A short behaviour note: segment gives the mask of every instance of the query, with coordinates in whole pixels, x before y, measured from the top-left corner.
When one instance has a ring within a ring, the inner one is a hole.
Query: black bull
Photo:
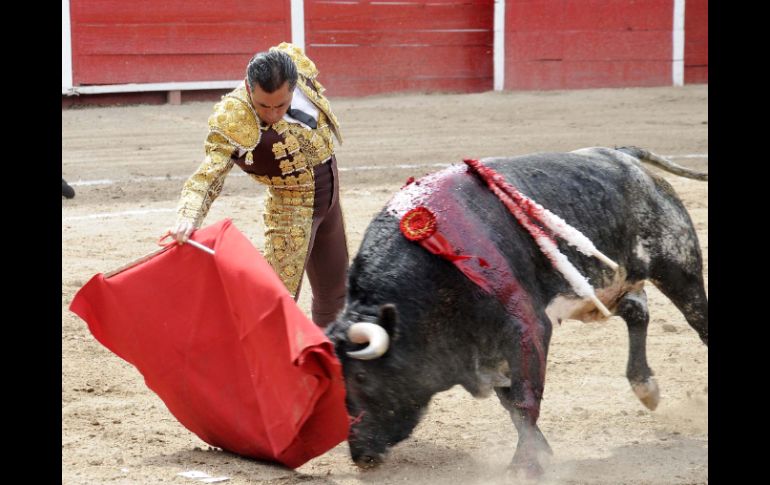
[[[492,192],[476,176],[465,170],[447,169],[450,180],[442,185],[487,232],[468,236],[493,242],[532,303],[536,332],[527,332],[523,321],[445,260],[403,237],[391,203],[370,224],[349,272],[347,301],[344,310],[326,332],[333,341],[345,374],[348,411],[354,420],[348,440],[352,457],[357,465],[368,468],[382,462],[387,449],[410,435],[434,394],[459,384],[475,396],[486,396],[494,390],[503,406],[508,410],[519,435],[511,467],[536,475],[543,471],[537,454],[551,450],[537,423],[544,384],[545,357],[533,358],[533,347],[546,355],[553,323],[569,317],[586,321],[602,318],[592,303],[579,297]],[[707,176],[686,170],[642,149],[630,147],[617,149],[593,148],[567,153],[549,153],[481,160],[521,191],[586,235],[600,251],[619,264],[617,271],[559,241],[559,249],[592,284],[600,301],[614,314],[624,318],[629,332],[628,380],[640,400],[650,409],[657,407],[659,392],[646,358],[646,338],[649,316],[643,284],[648,279],[676,305],[707,346],[708,342],[708,303],[703,282],[701,252],[691,219],[669,183],[645,169],[639,161],[651,162],[675,174],[706,180]]]

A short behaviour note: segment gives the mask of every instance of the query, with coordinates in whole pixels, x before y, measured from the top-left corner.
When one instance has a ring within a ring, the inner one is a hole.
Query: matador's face
[[[288,82],[284,82],[282,86],[272,93],[267,93],[260,87],[258,83],[255,83],[251,90],[251,99],[254,106],[261,121],[268,124],[274,124],[280,120],[290,107],[293,97],[293,91],[289,89]]]

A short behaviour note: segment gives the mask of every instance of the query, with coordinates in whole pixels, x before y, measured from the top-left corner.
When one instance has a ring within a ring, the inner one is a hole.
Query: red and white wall
[[[242,0],[62,0],[62,94],[84,94],[229,89],[242,79],[250,56],[284,40],[303,46],[322,72],[319,78],[332,96],[355,96],[386,92],[421,91],[479,92],[494,89],[550,89],[674,85],[708,82],[708,0]]]
[[[505,29],[505,89],[549,89],[662,85],[675,83],[672,73],[675,55],[672,43],[672,28],[674,20],[671,0],[623,1],[591,0],[580,1],[552,0],[506,1]]]

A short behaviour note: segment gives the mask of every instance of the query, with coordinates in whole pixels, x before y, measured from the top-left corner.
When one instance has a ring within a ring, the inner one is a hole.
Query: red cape
[[[193,239],[215,250],[214,256],[188,244],[178,245],[108,278],[98,273],[77,293],[69,309],[85,320],[96,340],[141,371],[149,388],[156,392],[177,420],[207,443],[244,456],[277,461],[294,468],[323,453],[347,438],[349,425],[341,367],[328,338],[299,308],[277,275],[255,247],[227,219],[195,232]]]

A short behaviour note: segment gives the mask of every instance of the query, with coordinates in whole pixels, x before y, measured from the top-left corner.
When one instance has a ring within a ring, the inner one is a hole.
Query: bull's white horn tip
[[[349,357],[362,360],[369,360],[377,358],[383,355],[387,350],[389,346],[389,337],[386,331],[380,326],[373,323],[365,322],[356,322],[351,325],[347,332],[347,337],[350,342],[363,344],[368,343],[367,347],[358,351],[346,352]]]

